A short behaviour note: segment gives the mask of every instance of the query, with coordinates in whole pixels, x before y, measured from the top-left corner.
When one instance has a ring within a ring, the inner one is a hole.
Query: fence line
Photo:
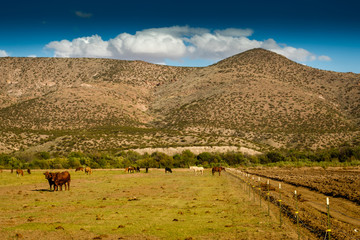
[[[249,194],[249,199],[256,201],[256,194],[260,195],[259,196],[260,207],[262,207],[261,202],[261,198],[264,198],[268,203],[268,211],[267,215],[270,216],[270,202],[277,207],[279,207],[280,227],[282,226],[282,216],[283,214],[288,217],[290,221],[297,225],[298,240],[301,234],[299,226],[306,229],[320,238],[325,240],[326,239],[330,240],[334,235],[341,239],[345,238],[350,239],[359,240],[360,238],[356,238],[355,236],[351,236],[347,233],[331,224],[330,207],[328,199],[326,200],[327,212],[326,219],[316,216],[305,210],[305,208],[298,205],[298,193],[295,191],[294,195],[296,200],[291,199],[287,199],[289,204],[285,204],[282,198],[282,193],[285,193],[284,189],[279,184],[279,194],[278,198],[273,194],[271,193],[270,188],[269,177],[267,180],[267,191],[262,191],[264,186],[259,176],[256,182],[256,178],[248,173],[243,172],[239,170],[227,169],[228,174],[240,180],[244,185],[244,192]],[[316,221],[320,223],[323,227],[311,225],[311,224]],[[303,220],[300,216],[300,213],[305,216]],[[297,206],[294,210],[292,206]],[[253,195],[251,198],[251,191]],[[310,221],[312,217],[314,220]],[[257,188],[260,191],[256,191]],[[274,187],[273,191],[276,190]]]

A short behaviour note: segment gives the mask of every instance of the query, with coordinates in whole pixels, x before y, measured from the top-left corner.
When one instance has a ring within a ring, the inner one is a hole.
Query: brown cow
[[[56,173],[52,174],[52,180],[53,180],[55,185],[54,190],[57,191],[58,191],[58,187],[60,186],[60,190],[62,191],[62,185],[65,185],[65,192],[67,188],[68,192],[70,189],[70,181],[71,181],[70,177],[70,173],[68,171],[64,171],[66,172]]]
[[[84,168],[83,167],[79,167],[77,168],[76,168],[75,172],[80,171],[84,171]]]
[[[42,173],[44,174],[46,179],[47,179],[49,183],[50,189],[51,191],[51,187],[54,186],[54,191],[55,189],[55,183],[52,179],[52,174],[55,174],[50,172],[44,172],[46,173]]]
[[[85,173],[88,174],[92,174],[92,169],[90,167],[86,167],[85,169]]]
[[[16,172],[18,178],[19,175],[24,176],[23,170],[21,169],[17,169]]]

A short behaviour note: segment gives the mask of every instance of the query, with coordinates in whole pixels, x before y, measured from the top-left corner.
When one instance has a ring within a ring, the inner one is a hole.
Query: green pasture
[[[0,173],[0,239],[289,239],[291,235],[288,230],[280,229],[276,220],[266,216],[266,211],[250,200],[247,194],[243,190],[238,180],[225,173],[220,176],[213,176],[209,170],[204,171],[204,175],[195,175],[187,169],[174,169],[173,174],[166,174],[160,169],[150,169],[149,173],[137,173],[129,174],[121,170],[95,170],[92,175],[87,175],[82,172],[76,172],[69,170],[71,174],[71,184],[70,191],[49,192],[49,186],[43,175],[43,171],[33,171],[31,175],[25,173],[21,178],[7,171]]]

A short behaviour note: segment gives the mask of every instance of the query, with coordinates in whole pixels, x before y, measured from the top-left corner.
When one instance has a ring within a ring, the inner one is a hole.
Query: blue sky
[[[360,73],[360,15],[355,1],[307,1],[249,1],[245,2],[224,0],[215,2],[209,1],[191,1],[185,0],[177,2],[165,1],[74,1],[9,1],[1,3],[0,16],[0,56],[23,57],[35,56],[40,57],[99,57],[134,60],[138,59],[156,63],[185,66],[206,66],[222,59],[255,47],[260,47],[277,52],[295,61],[317,68],[336,71]]]

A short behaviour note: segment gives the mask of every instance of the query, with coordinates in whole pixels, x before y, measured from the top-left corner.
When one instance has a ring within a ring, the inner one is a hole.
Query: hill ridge
[[[17,151],[56,140],[50,150],[55,151],[64,151],[98,149],[120,149],[146,147],[209,145],[249,146],[258,148],[281,147],[318,148],[356,142],[360,124],[360,74],[334,72],[315,69],[292,61],[276,53],[263,49],[253,49],[225,59],[207,67],[176,67],[153,64],[141,61],[82,58],[77,59],[61,58],[0,58],[0,128],[4,138],[0,143],[0,151]]]

